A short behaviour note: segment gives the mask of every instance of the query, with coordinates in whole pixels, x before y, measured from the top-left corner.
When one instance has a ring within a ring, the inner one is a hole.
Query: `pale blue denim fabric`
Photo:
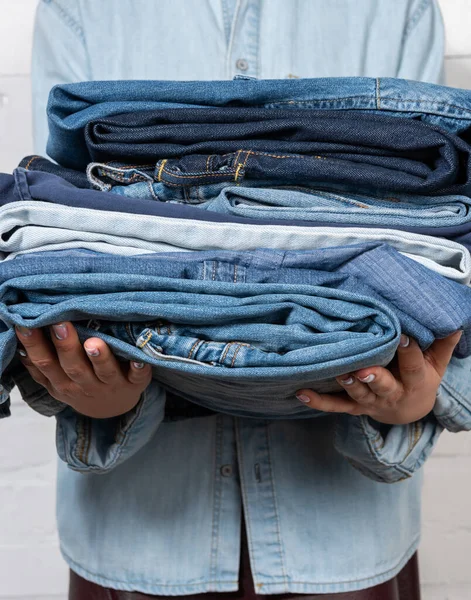
[[[127,259],[80,251],[41,255],[26,255],[1,266],[0,315],[7,328],[0,336],[0,372],[11,362],[17,340],[11,325],[38,327],[65,320],[74,320],[81,341],[94,334],[104,339],[118,356],[154,364],[154,377],[164,388],[210,409],[245,417],[284,418],[312,418],[320,415],[294,399],[296,389],[307,386],[325,392],[339,387],[327,378],[373,364],[386,364],[392,357],[402,330],[424,345],[461,327],[465,330],[456,355],[470,355],[471,289],[431,274],[425,268],[406,259],[386,245],[349,246],[306,252],[259,250],[252,253],[216,252],[166,255],[162,253]],[[391,481],[412,474],[428,455],[441,427],[431,418],[418,425],[420,434],[414,438],[414,452],[398,470],[369,455],[364,465],[361,457],[370,443],[371,431],[356,430],[347,420],[338,436],[345,453],[362,472],[380,481]],[[406,450],[403,434],[396,452],[388,445],[393,457]],[[103,442],[102,456],[109,457],[109,443]],[[87,325],[79,321],[88,317],[95,319]],[[144,419],[140,431],[150,431]],[[69,272],[66,286],[63,280],[63,272]],[[397,281],[401,282],[401,294],[397,294]],[[142,418],[136,409],[135,422]],[[197,297],[204,293],[205,303]]]
[[[334,221],[340,224],[374,225],[385,225],[391,228],[414,227],[440,227],[455,226],[471,222],[471,198],[464,196],[436,196],[432,197],[391,194],[381,197],[377,197],[338,191],[277,186],[261,181],[257,187],[235,186],[201,186],[189,188],[170,188],[152,181],[131,184],[127,186],[118,185],[111,187],[111,192],[131,198],[135,197],[153,199],[160,201],[182,202],[194,204],[205,210],[251,219],[274,220],[304,220],[330,223]],[[219,192],[214,187],[222,188]]]
[[[2,264],[0,313],[5,324],[36,327],[67,320],[97,319],[106,321],[92,330],[115,337],[109,344],[124,357],[149,362],[158,367],[156,377],[173,391],[215,410],[231,411],[239,416],[281,417],[313,412],[296,402],[293,411],[283,400],[293,397],[298,385],[328,391],[330,378],[373,364],[387,364],[397,347],[401,331],[414,338],[424,350],[435,340],[462,328],[463,334],[454,354],[462,358],[471,355],[471,289],[448,280],[407,259],[385,244],[366,244],[305,251],[204,252],[143,255],[135,258],[113,257],[82,251],[56,253],[52,262],[49,254],[29,255]],[[3,369],[10,359],[15,347],[10,337],[2,346],[8,355],[2,357]],[[143,351],[125,355],[135,346]],[[61,275],[69,273],[66,284]]]
[[[112,588],[165,595],[237,590],[239,562],[240,518],[244,506],[253,574],[259,594],[292,593],[331,593],[365,588],[393,578],[417,548],[420,536],[420,505],[421,473],[392,487],[366,479],[333,449],[334,422],[332,418],[274,422],[218,416],[158,425],[159,391],[153,390],[155,401],[138,405],[154,426],[154,436],[139,437],[139,419],[97,421],[78,417],[71,411],[58,418],[58,448],[68,449],[71,468],[59,463],[57,512],[61,550],[71,568],[85,578]],[[351,76],[391,76],[435,82],[440,81],[444,40],[442,24],[437,3],[426,0],[336,0],[334,8],[323,0],[298,0],[296,12],[286,0],[224,2],[199,0],[197,9],[185,0],[122,0],[118,10],[115,0],[44,0],[39,5],[32,66],[36,152],[44,154],[48,129],[45,115],[48,92],[53,84],[94,79],[231,79],[236,73],[265,78]],[[410,455],[408,446],[391,460],[388,441],[395,432],[414,443],[416,429],[410,426],[393,427],[363,451],[380,459],[395,472]],[[112,443],[107,455],[100,443],[107,439]],[[140,44],[127,32],[140,31]],[[362,418],[351,418],[353,423],[368,421]]]
[[[8,204],[0,208],[0,257],[7,259],[29,251],[59,250],[83,247],[114,254],[130,255],[142,252],[154,252],[212,250],[229,250],[240,251],[264,248],[295,250],[304,250],[369,242],[386,242],[403,254],[445,277],[467,285],[471,280],[471,254],[464,246],[452,241],[392,229],[319,227],[287,226],[280,221],[279,225],[265,225],[183,219],[84,209],[37,201],[23,201]]]

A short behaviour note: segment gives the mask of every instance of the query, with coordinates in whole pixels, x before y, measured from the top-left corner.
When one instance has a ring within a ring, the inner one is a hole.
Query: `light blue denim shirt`
[[[156,383],[149,387],[135,410],[120,418],[98,421],[79,416],[68,409],[59,414],[57,440],[61,458],[58,483],[58,521],[62,552],[72,569],[87,579],[112,588],[167,595],[236,590],[238,586],[241,510],[245,513],[251,564],[257,591],[261,594],[342,592],[372,586],[393,577],[417,549],[420,533],[421,473],[411,476],[423,462],[426,450],[421,433],[433,423],[435,434],[427,439],[432,446],[442,426],[457,430],[471,428],[469,388],[450,370],[436,406],[441,425],[432,416],[420,423],[383,429],[364,418],[270,421],[217,415],[162,423],[164,398]],[[33,90],[36,152],[44,153],[47,139],[46,101],[53,84],[91,79],[229,79],[236,75],[271,78],[341,76],[393,76],[433,82],[441,81],[443,46],[442,20],[433,0],[245,0],[99,0],[44,0],[39,4],[33,54]],[[383,481],[401,481],[389,486],[364,476],[351,465],[371,459],[370,478],[380,464]],[[362,440],[362,456],[342,457],[335,448],[353,447],[347,437],[357,433]],[[469,377],[469,364],[462,360],[457,371]],[[23,391],[27,397],[29,382],[23,382]]]

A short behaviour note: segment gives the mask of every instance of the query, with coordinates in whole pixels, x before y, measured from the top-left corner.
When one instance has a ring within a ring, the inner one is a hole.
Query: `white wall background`
[[[39,416],[21,402],[16,393],[13,400],[13,417],[1,424],[0,469],[0,600],[66,600],[68,576],[67,569],[59,554],[54,514],[55,494],[55,473],[54,422]],[[423,600],[471,600],[471,433],[443,435],[440,444],[425,469],[423,541],[420,552]],[[32,152],[30,83],[29,79],[32,30],[36,0],[0,0],[0,172],[10,172],[24,155]],[[440,0],[447,30],[447,71],[448,85],[471,89],[471,0]]]

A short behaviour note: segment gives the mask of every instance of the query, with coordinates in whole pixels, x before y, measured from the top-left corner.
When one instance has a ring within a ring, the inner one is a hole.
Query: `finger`
[[[397,351],[398,368],[400,380],[406,389],[411,389],[421,384],[424,380],[426,373],[426,368],[424,356],[416,341],[405,335],[401,335],[401,341]]]
[[[45,376],[35,367],[30,363],[28,363],[23,360],[20,360],[33,379],[35,381],[41,385],[46,388],[48,386],[49,382]]]
[[[140,362],[131,362],[129,370],[127,377],[129,382],[137,386],[138,389],[144,390],[149,384],[152,378],[152,370],[151,365]]]
[[[26,350],[30,363],[45,376],[50,383],[55,387],[62,388],[71,382],[69,378],[62,369],[53,346],[45,337],[43,332],[39,329],[28,329],[16,327],[16,332],[19,339]]]
[[[84,348],[96,377],[102,382],[106,384],[115,383],[121,380],[123,384],[127,382],[119,363],[105,342],[99,338],[89,338],[84,344]]]
[[[337,382],[342,386],[350,398],[356,402],[364,406],[370,406],[375,403],[376,398],[375,394],[370,389],[367,385],[361,382],[352,375],[348,374],[337,378]]]
[[[64,322],[55,324],[51,327],[51,339],[56,349],[59,362],[62,368],[69,378],[73,381],[84,387],[91,386],[97,383],[95,374],[90,364],[74,327],[70,322]]]
[[[372,368],[363,369],[355,373],[355,377],[360,381],[368,386],[375,395],[381,398],[386,398],[394,396],[400,396],[403,391],[402,383],[395,378],[392,372],[387,369],[380,367],[374,367]]]
[[[428,350],[424,353],[427,360],[433,365],[437,372],[442,378],[444,374],[453,354],[453,352],[461,337],[463,332],[462,331],[458,331],[447,337],[442,339],[436,340]]]
[[[302,389],[297,392],[296,393],[297,398],[307,406],[313,409],[328,413],[346,413],[355,415],[362,414],[363,407],[352,400],[345,394],[319,394],[311,390]]]

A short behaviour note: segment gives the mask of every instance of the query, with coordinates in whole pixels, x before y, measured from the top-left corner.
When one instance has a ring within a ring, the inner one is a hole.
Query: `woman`
[[[139,598],[204,594],[208,596],[301,595],[356,599],[418,597],[417,581],[407,575],[415,569],[411,560],[419,543],[421,474],[391,486],[369,480],[336,453],[332,445],[334,418],[298,421],[265,421],[210,414],[191,419],[165,420],[139,451],[128,457],[114,457],[103,470],[84,456],[77,473],[60,463],[58,483],[58,523],[62,552],[71,568],[70,598]],[[44,155],[47,136],[46,105],[49,90],[54,83],[110,79],[228,79],[236,75],[269,78],[352,76],[390,76],[434,82],[441,81],[443,57],[443,27],[435,0],[264,0],[100,0],[41,0],[37,14],[33,58],[33,90],[36,151]],[[23,361],[34,380],[55,397],[87,417],[91,428],[103,417],[107,424],[132,421],[151,378],[149,365],[133,364],[125,376],[103,341],[90,338],[82,348],[70,322],[55,325],[52,345],[38,329],[28,336],[17,334],[28,355]],[[413,340],[404,338],[398,352],[399,372],[395,378],[387,369],[374,368],[340,378],[345,395],[322,396],[300,389],[298,399],[326,412],[368,415],[388,428],[418,421],[432,410],[440,382],[460,334],[436,343],[424,357]],[[240,552],[242,511],[245,517]],[[398,589],[408,580],[408,591]]]

